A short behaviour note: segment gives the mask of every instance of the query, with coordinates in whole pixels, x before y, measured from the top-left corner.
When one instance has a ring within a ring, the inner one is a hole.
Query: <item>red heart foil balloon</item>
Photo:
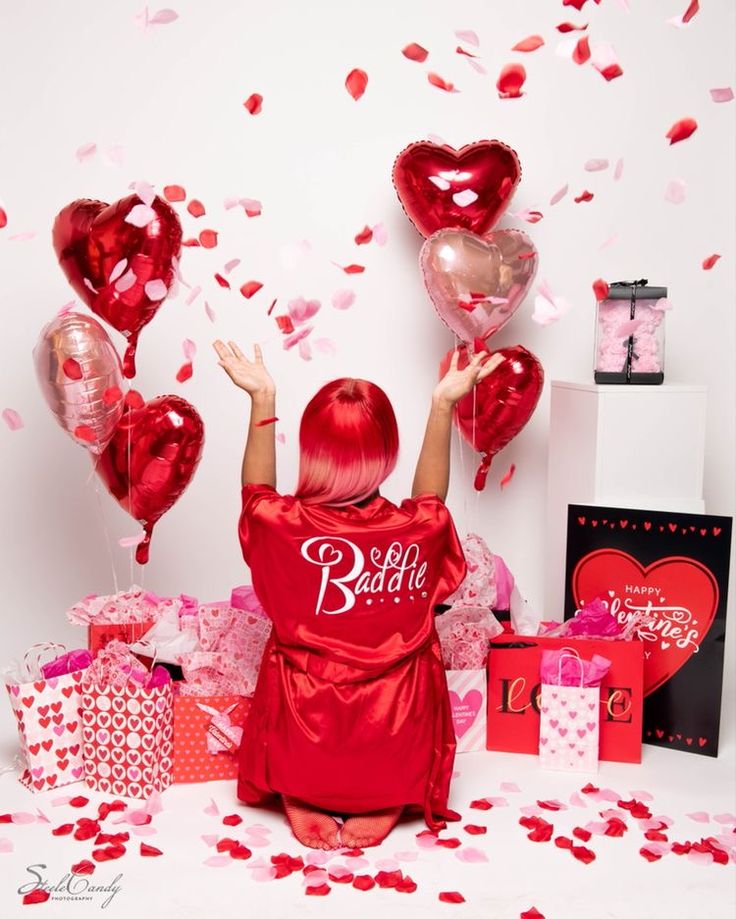
[[[711,627],[718,607],[719,596],[718,585],[711,571],[696,560],[683,557],[664,557],[645,567],[627,553],[613,549],[601,549],[580,559],[573,573],[572,582],[573,594],[578,607],[599,596],[606,600],[612,613],[620,623],[625,624],[635,615],[643,613],[649,622],[638,631],[644,644],[644,696],[648,695],[668,680],[699,650],[701,642]],[[658,588],[658,592],[645,590],[652,587]],[[644,598],[655,596],[653,601]]]
[[[140,331],[155,315],[173,282],[175,274],[174,260],[179,257],[183,232],[177,215],[163,199],[156,197],[148,208],[137,195],[131,195],[112,204],[82,198],[66,206],[55,218],[52,234],[54,248],[64,273],[77,294],[98,315],[127,337],[128,345],[123,363],[123,374],[129,378],[135,375],[135,352]]]
[[[544,374],[541,364],[533,353],[518,345],[490,352],[503,357],[502,362],[469,393],[456,403],[454,415],[456,424],[464,437],[483,457],[474,481],[474,488],[479,491],[484,488],[488,471],[493,457],[511,441],[524,427],[534,412],[543,388]],[[462,370],[469,362],[468,346],[460,346],[458,366]],[[440,377],[448,370],[453,353],[451,348],[440,365]]]
[[[441,228],[456,227],[481,235],[491,229],[505,209],[521,177],[521,167],[516,151],[498,140],[484,140],[469,144],[457,151],[448,145],[420,142],[409,145],[396,158],[393,169],[393,182],[404,211],[420,233],[427,238]]]
[[[158,397],[138,408],[127,408],[110,442],[97,463],[97,473],[123,509],[144,526],[145,538],[136,548],[136,560],[142,565],[148,561],[150,537],[155,523],[178,500],[190,481],[200,460],[204,439],[204,425],[195,408],[183,398],[172,395]]]
[[[536,274],[538,258],[534,245],[524,232],[512,229],[491,231],[485,239],[463,230],[445,229],[433,234],[422,246],[420,261],[426,288],[439,316],[454,333],[466,342],[490,337],[508,322],[527,294]]]

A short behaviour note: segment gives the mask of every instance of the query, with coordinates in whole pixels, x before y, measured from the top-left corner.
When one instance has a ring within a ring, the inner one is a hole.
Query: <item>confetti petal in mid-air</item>
[[[477,34],[471,30],[456,30],[454,34],[457,39],[478,48],[480,43]]]
[[[512,480],[516,470],[516,466],[512,463],[506,473],[504,474],[499,483],[499,487],[502,489],[506,487]]]
[[[592,172],[603,171],[609,168],[609,160],[602,158],[593,158],[588,160],[587,160],[584,166],[585,171]]]
[[[556,26],[557,31],[563,34],[569,33],[575,31],[586,31],[588,27],[587,23],[581,26],[578,26],[570,22],[563,22]]]
[[[192,217],[198,218],[205,215],[206,212],[204,206],[200,201],[196,199],[192,199],[187,206],[187,210]]]
[[[388,239],[386,230],[384,224],[380,222],[372,227],[373,241],[379,246],[384,246]]]
[[[609,284],[604,280],[600,278],[593,282],[593,290],[597,301],[601,301],[606,299],[609,293]]]
[[[187,361],[181,365],[176,375],[177,382],[181,383],[185,382],[191,378],[193,374],[193,365],[191,361]]]
[[[6,228],[8,221],[7,214],[5,210],[0,206],[0,229]]]
[[[536,909],[533,905],[530,909],[525,911],[520,914],[520,919],[545,919],[544,915]]]
[[[681,179],[673,179],[667,185],[665,191],[665,200],[674,204],[680,204],[684,202],[686,197],[686,187],[685,182]]]
[[[263,96],[258,93],[253,93],[244,101],[244,106],[250,115],[258,115],[262,110]]]
[[[706,258],[702,263],[703,270],[711,270],[719,259],[721,258],[720,254],[714,253]]]
[[[518,98],[523,95],[522,88],[526,79],[526,69],[520,64],[510,64],[503,67],[496,84],[499,95],[502,99]]]
[[[288,302],[287,307],[289,315],[295,325],[302,325],[314,316],[321,309],[321,304],[319,300],[307,300],[303,297],[299,297]]]
[[[576,64],[581,65],[585,63],[590,59],[591,55],[588,36],[583,36],[577,42],[573,51],[572,58]]]
[[[574,203],[586,203],[590,201],[594,198],[594,194],[587,190],[583,190],[580,195],[574,198]]]
[[[264,286],[261,282],[254,280],[250,280],[241,286],[240,289],[241,294],[247,299],[251,298]]]
[[[350,275],[355,274],[360,274],[365,271],[365,267],[361,265],[352,263],[346,266],[339,266],[343,272]]]
[[[75,151],[75,155],[78,162],[82,162],[91,158],[97,153],[97,146],[95,142],[90,142],[81,146]]]
[[[16,410],[9,408],[3,409],[2,416],[1,416],[8,429],[13,432],[20,430],[24,427],[24,423],[20,414]]]
[[[366,89],[368,82],[368,75],[363,69],[355,68],[347,75],[345,82],[345,87],[354,100],[359,100],[363,95]]]
[[[623,70],[620,65],[615,51],[612,45],[608,43],[598,43],[591,49],[591,65],[609,82],[623,75]]]
[[[354,242],[358,245],[364,245],[370,243],[373,237],[373,232],[371,228],[366,225],[360,232],[356,234],[354,238]]]
[[[543,37],[540,35],[530,35],[513,46],[511,50],[514,51],[529,53],[538,49],[545,44]]]
[[[454,93],[458,92],[454,85],[446,80],[436,73],[432,72],[428,72],[427,77],[430,84],[435,87],[449,93]]]
[[[218,235],[216,231],[209,229],[201,231],[198,238],[200,244],[203,248],[207,249],[216,248],[218,240]]]
[[[583,7],[588,0],[562,0],[562,5],[572,7],[579,12]],[[600,2],[600,0],[596,0],[596,2]]]
[[[541,325],[549,325],[559,320],[571,307],[568,301],[564,298],[553,295],[544,281],[539,287],[540,293],[535,297],[534,304],[534,310],[531,319]]]
[[[186,198],[186,190],[180,185],[166,185],[163,190],[164,198],[171,203],[180,202],[184,201]]]
[[[419,44],[415,43],[410,43],[402,49],[402,54],[409,60],[421,63],[427,59],[429,52]]]
[[[679,120],[672,125],[665,136],[670,141],[670,145],[680,142],[687,139],[696,131],[698,126],[695,119],[687,117]]]
[[[565,184],[551,197],[549,202],[550,206],[557,204],[561,200],[567,195],[569,188],[568,184]]]
[[[178,19],[178,14],[172,9],[165,8],[158,11],[148,18],[148,23],[154,25],[164,25],[172,23]]]
[[[721,88],[713,88],[709,90],[712,101],[716,103],[722,103],[730,101],[734,99],[734,93],[732,88],[728,87],[723,87]],[[2,226],[1,222],[0,226]]]

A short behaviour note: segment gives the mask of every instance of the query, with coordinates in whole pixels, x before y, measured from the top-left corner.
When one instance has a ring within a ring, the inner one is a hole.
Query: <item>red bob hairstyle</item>
[[[324,385],[306,405],[300,424],[300,462],[298,483],[295,495],[306,504],[326,504],[341,506],[358,503],[373,494],[395,467],[398,454],[398,430],[394,412],[386,393],[376,384],[361,379],[341,378]]]

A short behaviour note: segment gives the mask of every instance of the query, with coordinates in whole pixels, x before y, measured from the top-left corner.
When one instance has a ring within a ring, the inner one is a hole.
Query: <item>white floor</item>
[[[416,821],[399,826],[380,848],[366,850],[367,864],[347,862],[357,875],[398,867],[418,884],[412,894],[377,888],[363,892],[347,884],[331,883],[328,896],[306,896],[302,872],[278,880],[256,881],[253,865],[278,853],[307,856],[308,852],[294,841],[281,815],[242,808],[235,800],[233,783],[173,786],[162,794],[163,811],[155,816],[147,835],[137,836],[129,824],[113,825],[114,813],[103,824],[104,832],[132,831],[124,857],[99,864],[89,883],[109,886],[120,873],[119,888],[103,915],[156,919],[221,916],[261,919],[314,915],[360,917],[462,916],[515,919],[534,905],[546,919],[696,919],[731,919],[736,913],[736,865],[704,864],[669,852],[652,864],[638,853],[646,841],[636,820],[625,814],[629,830],[621,839],[594,835],[587,845],[598,857],[586,866],[553,842],[532,843],[519,823],[520,807],[555,798],[569,806],[559,812],[537,811],[555,826],[555,835],[570,835],[572,828],[600,819],[599,812],[616,805],[581,795],[585,808],[569,801],[589,777],[540,772],[534,757],[482,752],[458,756],[451,804],[464,818],[441,835],[461,838],[461,848],[421,848],[416,839],[424,824]],[[105,798],[79,784],[33,796],[10,773],[0,776],[0,813],[44,814],[50,822],[0,823],[0,916],[28,915],[29,907],[45,917],[95,915],[108,895],[95,893],[90,902],[52,899],[32,907],[22,905],[17,889],[31,879],[26,866],[42,863],[45,880],[56,885],[74,863],[91,856],[93,844],[51,835],[51,828],[84,816],[95,817],[97,803]],[[638,791],[654,796],[647,804],[654,816],[664,815],[674,821],[667,835],[671,843],[736,832],[724,815],[736,813],[733,743],[716,760],[647,746],[642,766],[603,764],[594,784],[617,792],[627,801]],[[268,844],[253,849],[253,858],[214,867],[203,863],[216,854],[213,836],[242,838],[253,823],[272,828]],[[507,799],[486,811],[468,808],[471,800],[487,796]],[[81,793],[91,802],[81,810],[53,800]],[[440,891],[459,891],[467,902],[456,905],[438,901]],[[161,857],[141,858],[140,840],[164,850]],[[240,812],[245,822],[234,828],[222,824],[222,816]],[[468,823],[488,826],[487,835],[469,835],[462,827]],[[0,750],[2,761],[9,761],[15,747],[7,736]],[[334,854],[326,867],[346,863],[345,858]],[[516,783],[520,792],[501,790],[502,783]],[[220,815],[204,813],[213,798]]]

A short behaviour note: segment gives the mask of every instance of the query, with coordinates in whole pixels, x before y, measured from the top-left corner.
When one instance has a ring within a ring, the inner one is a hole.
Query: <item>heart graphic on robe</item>
[[[392,170],[393,183],[404,211],[420,233],[426,237],[444,227],[458,227],[480,235],[491,229],[505,209],[521,177],[521,167],[516,151],[498,140],[483,140],[455,149],[448,145],[420,142],[411,144],[397,156]]]
[[[457,739],[462,738],[467,731],[471,728],[477,717],[483,704],[483,694],[478,690],[472,689],[461,699],[458,693],[450,690],[449,694],[451,705],[453,722]]]
[[[154,317],[175,279],[175,262],[181,251],[182,230],[178,217],[169,204],[160,197],[155,197],[149,207],[135,193],[112,204],[90,199],[76,200],[62,209],[55,219],[52,235],[54,248],[61,267],[77,295],[99,316],[127,337],[128,345],[123,364],[124,376],[135,376],[135,353],[140,330]]]
[[[650,694],[673,676],[697,651],[712,624],[718,607],[719,597],[718,585],[711,571],[696,560],[682,557],[666,557],[644,567],[630,555],[618,550],[602,549],[585,556],[576,566],[572,580],[574,599],[578,608],[597,597],[605,599],[619,622],[624,623],[641,608],[653,621],[641,631],[644,642],[644,695]],[[659,594],[631,593],[627,588],[659,588]]]
[[[471,342],[475,339],[486,339],[504,326],[509,321],[524,299],[535,277],[538,259],[534,244],[523,231],[510,229],[492,231],[485,239],[460,229],[442,229],[424,242],[420,256],[420,263],[426,288],[438,315],[447,326],[464,341]]]

